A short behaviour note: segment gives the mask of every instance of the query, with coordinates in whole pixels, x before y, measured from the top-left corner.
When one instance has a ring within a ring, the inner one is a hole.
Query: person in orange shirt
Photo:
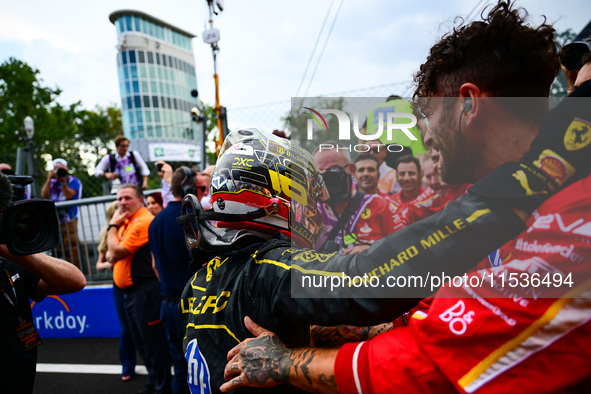
[[[130,323],[133,338],[139,353],[144,360],[148,373],[147,384],[141,392],[149,393],[171,392],[170,359],[165,331],[160,318],[160,284],[152,268],[152,262],[148,244],[148,230],[153,217],[144,205],[142,192],[137,184],[123,184],[117,192],[118,207],[109,223],[108,230],[108,259],[113,265],[113,276],[115,284],[124,291],[123,305]]]

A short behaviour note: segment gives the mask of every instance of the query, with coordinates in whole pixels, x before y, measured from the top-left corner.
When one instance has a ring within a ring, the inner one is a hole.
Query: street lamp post
[[[36,169],[34,155],[34,144],[33,140],[34,134],[34,120],[28,115],[24,120],[24,126],[26,137],[25,147],[18,147],[17,152],[16,175],[25,175],[25,163],[27,168],[29,175],[33,177],[35,180],[32,185],[31,190],[32,197],[39,197],[38,185],[36,181]]]

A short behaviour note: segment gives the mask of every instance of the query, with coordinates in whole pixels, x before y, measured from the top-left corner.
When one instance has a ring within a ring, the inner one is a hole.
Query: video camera
[[[8,201],[0,201],[0,206],[9,205],[6,210],[0,210],[0,243],[6,244],[11,254],[16,255],[25,255],[37,253],[53,248],[59,243],[59,223],[56,214],[55,205],[53,201],[41,199],[24,200],[25,186],[33,182],[33,178],[29,176],[0,175],[2,193],[0,197]],[[12,186],[12,200],[9,193],[3,193]]]

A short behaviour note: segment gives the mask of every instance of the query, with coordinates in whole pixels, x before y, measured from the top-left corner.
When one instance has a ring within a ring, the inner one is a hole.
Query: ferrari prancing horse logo
[[[573,151],[581,149],[587,146],[591,141],[591,125],[588,123],[578,118],[574,118],[568,127],[564,137],[564,142],[565,148],[569,151]]]

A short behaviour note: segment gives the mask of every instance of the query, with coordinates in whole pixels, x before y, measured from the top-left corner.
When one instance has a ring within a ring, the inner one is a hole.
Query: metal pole
[[[210,44],[212,51],[214,67],[214,72],[215,92],[216,104],[214,108],[216,112],[217,117],[218,137],[216,140],[216,157],[219,153],[224,139],[223,127],[222,124],[221,107],[219,93],[219,77],[217,73],[217,52],[219,52],[219,48],[216,41]],[[209,12],[209,19],[210,29],[213,29],[213,21],[214,7],[213,0],[207,0]]]

